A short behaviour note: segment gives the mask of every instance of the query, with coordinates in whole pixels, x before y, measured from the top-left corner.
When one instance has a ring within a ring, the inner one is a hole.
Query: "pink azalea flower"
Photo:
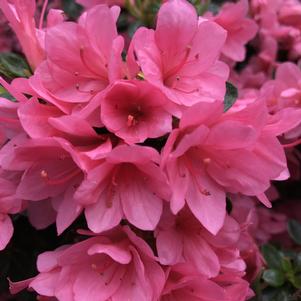
[[[265,262],[257,244],[265,235],[270,237],[273,231],[272,227],[276,225],[275,232],[282,232],[284,220],[283,215],[276,214],[274,219],[273,212],[270,216],[270,220],[267,220],[261,225],[259,220],[257,219],[259,216],[257,211],[257,207],[251,198],[239,195],[232,195],[231,198],[233,207],[231,214],[240,224],[242,229],[241,235],[237,245],[240,251],[241,256],[244,260],[247,266],[246,271],[245,279],[250,282],[254,281],[263,267]],[[268,222],[270,229],[261,230],[261,226],[266,222]]]
[[[175,129],[170,136],[164,148],[162,166],[166,170],[172,190],[171,207],[173,213],[177,213],[186,203],[192,212],[202,224],[206,228],[213,234],[217,233],[223,225],[226,212],[225,207],[225,191],[236,193],[240,192],[247,195],[259,195],[269,188],[271,180],[288,178],[285,154],[273,131],[265,129],[268,119],[266,108],[262,101],[257,101],[248,105],[234,108],[224,115],[222,105],[218,102],[210,104],[206,103],[200,103],[190,108],[184,113],[179,125],[179,129]]]
[[[205,301],[244,301],[251,296],[251,291],[249,287],[249,283],[241,278],[240,276],[233,274],[221,275],[214,279],[208,279],[198,273],[190,266],[186,264],[180,264],[170,268],[168,271],[168,276],[164,290],[160,301],[180,301],[184,300]]]
[[[103,143],[107,138],[97,134],[87,120],[86,120],[77,114],[67,115],[54,105],[47,103],[40,103],[36,97],[33,97],[26,102],[20,104],[18,110],[18,116],[24,130],[31,138],[60,137],[65,139],[72,143],[73,145],[86,147],[93,146],[97,147]]]
[[[88,226],[92,231],[98,233],[110,229],[119,224],[119,223],[124,216],[130,223],[139,228],[145,230],[153,230],[158,223],[162,212],[162,206],[163,200],[168,200],[169,195],[169,191],[166,180],[163,173],[157,165],[159,159],[159,155],[155,149],[149,147],[120,145],[116,147],[106,156],[105,161],[89,171],[87,177],[83,182],[76,193],[76,198],[80,205],[85,207],[85,214]]]
[[[11,139],[12,138],[23,131],[20,122],[18,118],[17,111],[19,104],[15,102],[13,102],[7,99],[3,98],[0,97],[0,129],[3,134],[3,142],[6,142],[7,139]]]
[[[0,168],[0,250],[3,250],[9,242],[13,234],[13,225],[11,220],[8,214],[14,214],[22,211],[22,203],[21,199],[15,196],[15,191],[17,186],[17,182],[19,179],[18,174],[13,172],[6,172]]]
[[[192,265],[201,274],[209,278],[216,277],[220,272],[235,271],[243,272],[245,268],[245,264],[239,255],[239,251],[236,246],[240,236],[240,225],[232,218],[227,216],[223,226],[216,236],[213,235],[200,225],[199,221],[185,208],[175,216],[166,210],[161,219],[156,231],[156,241],[159,259],[162,264],[167,265],[173,265],[181,262],[185,262]]]
[[[262,96],[266,99],[270,110],[273,115],[270,123],[274,123],[274,128],[278,128],[280,133],[286,133],[286,138],[298,138],[301,134],[301,71],[295,64],[287,62],[280,65],[276,71],[275,80],[267,82],[262,88],[261,91]]]
[[[279,49],[287,51],[289,58],[294,60],[300,57],[301,53],[301,41],[300,20],[297,19],[300,17],[300,3],[297,1],[283,1],[265,0],[258,4],[258,0],[253,0],[251,5],[253,10],[254,18],[257,20],[260,27],[260,32],[265,35],[274,39],[278,42]]]
[[[173,0],[167,2],[162,5],[158,14],[156,30],[141,28],[135,33],[132,43],[130,47],[129,61],[135,57],[141,69],[146,80],[159,88],[174,103],[186,106],[190,106],[201,101],[213,101],[213,99],[223,99],[225,92],[225,82],[228,76],[228,69],[225,64],[217,60],[226,38],[226,33],[220,26],[213,22],[203,19],[199,20],[194,7],[186,1],[182,0]],[[131,70],[137,71],[131,64],[130,66]]]
[[[37,69],[34,75],[30,80],[31,85],[38,95],[53,104],[68,110],[78,103],[87,103],[92,99],[94,95],[103,90],[113,81],[117,78],[121,78],[122,66],[121,53],[123,49],[123,39],[117,35],[116,22],[120,9],[116,7],[109,8],[103,5],[99,5],[89,10],[82,15],[77,23],[71,22],[64,22],[50,28],[46,31],[45,38],[45,50],[47,58]]]
[[[2,168],[6,170],[18,171],[23,174],[16,190],[16,197],[31,201],[43,201],[51,197],[54,207],[58,212],[56,221],[59,234],[70,225],[81,212],[81,208],[75,201],[73,197],[75,191],[83,179],[83,171],[86,167],[84,157],[72,147],[69,142],[61,138],[30,139],[18,136],[13,139],[1,149],[0,156],[0,163]]]
[[[92,237],[71,246],[64,246],[54,251],[41,254],[38,258],[37,263],[39,274],[29,281],[28,287],[34,290],[42,296],[51,297],[55,297],[60,301],[112,300],[121,301],[127,300],[140,301],[158,301],[165,282],[165,276],[163,271],[156,261],[154,255],[148,245],[140,238],[135,235],[128,227],[124,228],[120,228],[100,236]],[[12,284],[13,287],[19,284]]]
[[[254,292],[251,290],[249,282],[243,279],[241,276],[233,274],[227,274],[223,275],[220,275],[213,280],[224,289],[226,295],[225,300],[230,301],[243,301],[248,300],[253,297],[254,297]]]
[[[261,35],[259,41],[259,46],[260,52],[255,56],[251,57],[249,61],[247,66],[239,73],[232,69],[231,72],[230,80],[239,90],[239,96],[245,99],[251,90],[257,97],[259,93],[259,89],[263,86],[264,83],[272,77],[274,69],[277,64],[276,59],[278,49],[277,42],[272,37]]]
[[[287,219],[284,214],[277,213],[256,204],[255,200],[249,197],[235,196],[233,199],[233,208],[231,214],[241,225],[247,221],[248,225],[248,233],[260,244],[267,243],[271,239],[272,235],[278,234],[286,231],[286,227]]]
[[[169,273],[165,288],[160,301],[173,301],[190,300],[201,301],[205,300],[220,301],[226,300],[225,295],[223,288],[219,286],[214,282],[207,279],[203,276],[195,274],[191,274],[191,271],[185,271],[188,269],[183,265],[179,265],[172,268]]]
[[[10,35],[12,34],[11,32],[7,21],[1,10],[0,11],[0,52],[2,52],[11,51],[16,43],[15,39]]]
[[[42,49],[37,38],[35,21],[34,16],[36,8],[35,0],[12,0],[14,1],[0,0],[0,8],[9,22],[12,28],[16,34],[24,52],[32,68],[35,69],[40,63],[44,59],[44,54]]]
[[[227,38],[225,43],[222,49],[222,53],[227,57],[235,61],[242,61],[245,59],[246,53],[245,45],[252,39],[255,37],[258,28],[256,22],[249,18],[247,18],[248,10],[249,9],[247,0],[241,0],[236,3],[227,3],[222,6],[219,12],[215,17],[211,17],[215,22],[224,28],[227,32]]]
[[[129,144],[143,142],[148,138],[155,138],[164,135],[172,130],[172,116],[164,108],[168,101],[164,95],[158,90],[147,82],[141,81],[124,81],[115,83],[111,89],[106,94],[101,104],[101,120],[108,129]]]

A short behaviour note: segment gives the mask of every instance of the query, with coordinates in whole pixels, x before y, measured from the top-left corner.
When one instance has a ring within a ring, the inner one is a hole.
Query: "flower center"
[[[141,109],[141,106],[137,105],[134,109],[130,111],[127,117],[127,126],[129,127],[133,127],[139,123],[139,121],[144,114],[143,113]]]

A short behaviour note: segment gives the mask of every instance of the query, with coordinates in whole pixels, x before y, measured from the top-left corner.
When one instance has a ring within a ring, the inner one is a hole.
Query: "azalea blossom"
[[[129,144],[143,142],[148,138],[156,138],[161,136],[172,131],[172,116],[167,112],[166,108],[168,104],[168,99],[158,90],[146,82],[140,81],[125,81],[115,83],[113,87],[107,92],[101,104],[101,120],[107,128]]]
[[[173,102],[180,105],[190,106],[201,101],[211,102],[216,99],[222,100],[225,93],[225,82],[228,76],[228,67],[223,63],[218,60],[222,48],[226,39],[226,31],[214,22],[203,19],[199,20],[194,7],[184,0],[172,0],[163,4],[158,14],[156,29],[155,31],[147,28],[140,28],[135,34],[132,41],[133,45],[129,48],[133,51],[132,55],[136,57],[137,64],[141,69],[146,80],[156,86]]]
[[[92,237],[71,246],[65,246],[54,251],[46,252],[39,256],[37,264],[39,274],[33,278],[24,283],[23,286],[27,286],[43,296],[50,297],[55,297],[60,301],[68,300],[76,301],[74,300],[83,301],[88,299],[97,300],[136,300],[155,301],[159,298],[165,282],[165,276],[163,271],[157,262],[151,250],[143,240],[137,236],[128,228],[124,227],[102,235]],[[13,289],[19,284],[12,284]]]
[[[235,247],[240,237],[240,225],[232,218],[227,216],[223,227],[215,237],[208,231],[200,225],[198,220],[185,208],[174,217],[167,209],[161,219],[156,231],[156,241],[159,259],[162,264],[169,265],[186,262],[193,266],[201,274],[209,278],[216,277],[220,273],[224,273],[228,271],[236,271],[243,272],[246,266],[244,262],[240,257],[239,250]]]
[[[195,216],[211,233],[216,234],[221,228],[224,222],[226,210],[225,192],[240,193],[248,195],[259,195],[268,189],[271,180],[286,176],[287,170],[285,155],[283,149],[273,132],[265,131],[264,127],[267,123],[268,115],[263,102],[257,101],[236,112],[222,113],[223,108],[219,102],[213,104],[207,103],[200,103],[188,109],[184,114],[180,122],[179,129],[175,129],[170,136],[164,148],[162,166],[166,171],[172,188],[171,209],[176,214],[186,203]]]
[[[106,157],[104,161],[89,172],[86,178],[79,187],[76,193],[75,198],[80,205],[85,207],[85,214],[89,228],[94,232],[98,233],[112,228],[119,224],[124,216],[130,223],[139,228],[145,230],[154,230],[159,221],[162,211],[163,201],[168,201],[170,192],[164,175],[157,164],[159,160],[159,154],[153,149],[148,147],[120,145],[111,151]]]

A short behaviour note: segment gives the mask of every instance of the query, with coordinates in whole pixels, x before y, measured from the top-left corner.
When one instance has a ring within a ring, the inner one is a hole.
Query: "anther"
[[[203,189],[202,188],[201,193],[206,196],[210,196],[211,194],[207,189]]]
[[[139,80],[144,80],[145,78],[143,72],[142,73],[141,71],[137,73],[136,78]]]
[[[127,120],[127,126],[130,127],[135,125],[136,123],[135,117],[133,115],[129,114]]]
[[[209,164],[211,161],[211,159],[209,158],[204,158],[203,161],[205,164]]]
[[[44,170],[43,169],[40,173],[41,177],[47,179],[48,177],[48,173]]]

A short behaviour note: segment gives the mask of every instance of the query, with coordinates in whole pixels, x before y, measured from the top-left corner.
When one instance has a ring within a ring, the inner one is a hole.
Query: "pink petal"
[[[12,222],[9,216],[9,215],[0,214],[0,251],[5,249],[5,248],[9,242],[12,237],[14,231]]]
[[[159,221],[162,211],[162,200],[146,187],[142,179],[139,178],[138,175],[130,175],[126,180],[125,178],[120,189],[120,196],[123,209],[125,215],[129,222],[141,229],[146,230],[154,230]]]
[[[176,230],[172,229],[167,229],[169,230],[165,230],[159,231],[159,232],[156,238],[156,243],[158,254],[159,259],[161,264],[166,265],[173,265],[178,263],[182,260],[183,242],[182,237]]]
[[[223,226],[226,213],[226,207],[225,192],[214,182],[207,176],[200,171],[200,173],[197,179],[191,179],[187,194],[186,200],[189,207],[192,212],[195,216],[208,231],[215,235],[221,228]],[[206,189],[207,193],[200,191]]]
[[[166,3],[162,5],[158,14],[157,18],[157,24],[156,28],[155,37],[157,43],[161,51],[168,55],[179,53],[185,50],[186,46],[190,43],[197,29],[197,15],[195,10],[193,6],[187,2],[182,0],[174,0]]]
[[[220,266],[218,257],[208,243],[200,237],[184,237],[184,255],[185,259],[193,264],[197,269],[200,273],[210,278],[217,276],[220,270]]]

